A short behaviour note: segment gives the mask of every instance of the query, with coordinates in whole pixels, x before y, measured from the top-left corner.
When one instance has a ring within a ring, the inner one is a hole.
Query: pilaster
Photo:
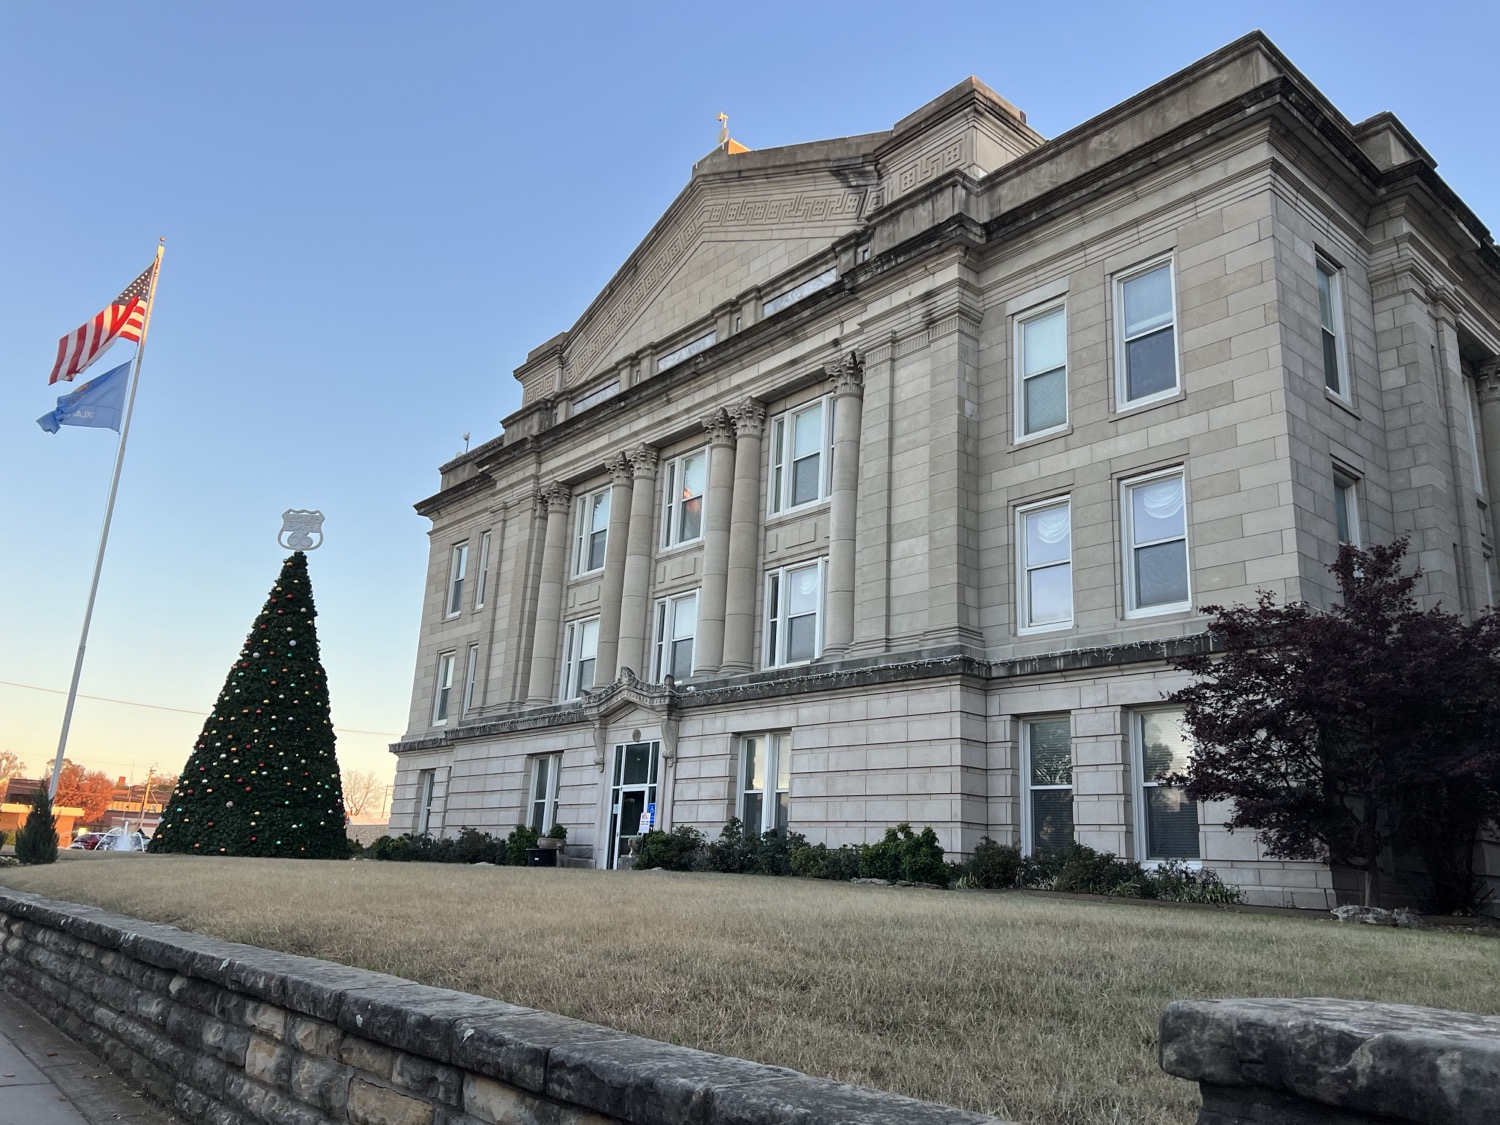
[[[571,501],[571,489],[557,481],[546,490],[542,498],[546,508],[546,524],[529,683],[526,704],[530,706],[552,703],[557,691],[556,675],[560,634],[568,535],[568,517]]]
[[[724,655],[725,621],[731,516],[735,468],[734,423],[726,410],[721,409],[702,422],[710,437],[709,480],[704,540],[703,577],[700,593],[698,631],[695,647],[695,664],[697,672],[714,673],[719,671]]]
[[[595,684],[600,686],[613,682],[616,677],[622,614],[622,601],[628,546],[628,535],[633,504],[633,477],[630,459],[622,452],[607,463],[611,482],[610,495],[610,515],[607,535],[604,573],[601,579],[599,636],[596,659]]]
[[[719,669],[724,672],[743,672],[752,670],[756,630],[756,598],[759,575],[762,488],[761,483],[761,453],[766,414],[764,406],[754,399],[747,399],[728,410],[736,435],[731,519],[729,536],[723,658]]]
[[[837,658],[847,652],[853,640],[855,600],[855,541],[863,396],[863,363],[852,351],[834,365],[825,369],[831,380],[834,415],[832,486],[830,509],[830,546],[826,608],[824,656]]]

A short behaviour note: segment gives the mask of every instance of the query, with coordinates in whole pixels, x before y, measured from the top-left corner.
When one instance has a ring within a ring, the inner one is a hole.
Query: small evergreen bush
[[[826,844],[797,847],[790,853],[789,862],[791,874],[802,877],[840,881],[849,881],[859,876],[860,848],[848,845],[831,850]]]
[[[690,826],[678,825],[670,831],[654,830],[639,837],[636,855],[633,867],[638,870],[657,868],[674,871],[689,871],[697,869],[701,862],[706,840],[702,834]]]
[[[537,847],[538,833],[528,826],[518,824],[507,837],[504,844],[504,858],[503,862],[518,866],[525,866],[527,862],[526,850]]]
[[[914,833],[909,824],[904,823],[887,830],[881,842],[865,847],[860,854],[859,877],[928,883],[947,887],[951,873],[934,830],[929,825],[919,833]]]
[[[38,789],[33,799],[28,817],[17,833],[15,849],[17,859],[23,865],[38,865],[56,862],[58,854],[57,827],[51,799],[46,786],[42,785]]]

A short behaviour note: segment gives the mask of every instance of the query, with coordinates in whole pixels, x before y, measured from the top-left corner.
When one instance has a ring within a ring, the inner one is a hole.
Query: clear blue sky
[[[309,558],[342,761],[393,773],[386,745],[405,728],[427,552],[426,523],[412,511],[470,430],[477,445],[519,404],[512,371],[530,349],[571,324],[677,193],[716,138],[715,112],[729,112],[734,136],[754,149],[882,129],[972,73],[1020,107],[1043,135],[1055,136],[1259,25],[1349,118],[1393,110],[1438,159],[1441,173],[1482,219],[1500,228],[1500,124],[1489,57],[1500,29],[1497,4],[1028,5],[658,4],[503,5],[499,3],[40,4],[9,0],[0,7],[0,199],[6,263],[0,288],[0,748],[19,752],[36,773],[53,752],[82,614],[115,443],[111,431],[70,428],[48,436],[34,422],[56,399],[45,383],[59,336],[95,313],[146,265],[164,234],[167,252],[82,692],[176,711],[82,700],[69,756],[115,774],[180,768],[284,556],[274,540],[286,507],[324,510],[328,543]]]

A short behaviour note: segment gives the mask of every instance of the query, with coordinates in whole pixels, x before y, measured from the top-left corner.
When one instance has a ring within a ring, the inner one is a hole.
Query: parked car
[[[106,833],[91,831],[80,834],[69,845],[69,849],[96,850],[100,847]]]

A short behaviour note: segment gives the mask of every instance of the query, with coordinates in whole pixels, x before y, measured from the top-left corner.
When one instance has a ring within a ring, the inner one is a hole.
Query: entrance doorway
[[[641,742],[616,745],[613,764],[608,847],[607,855],[609,869],[618,869],[621,856],[629,855],[632,841],[642,834],[653,809],[655,813],[654,824],[661,823],[661,811],[657,801],[659,742]]]

